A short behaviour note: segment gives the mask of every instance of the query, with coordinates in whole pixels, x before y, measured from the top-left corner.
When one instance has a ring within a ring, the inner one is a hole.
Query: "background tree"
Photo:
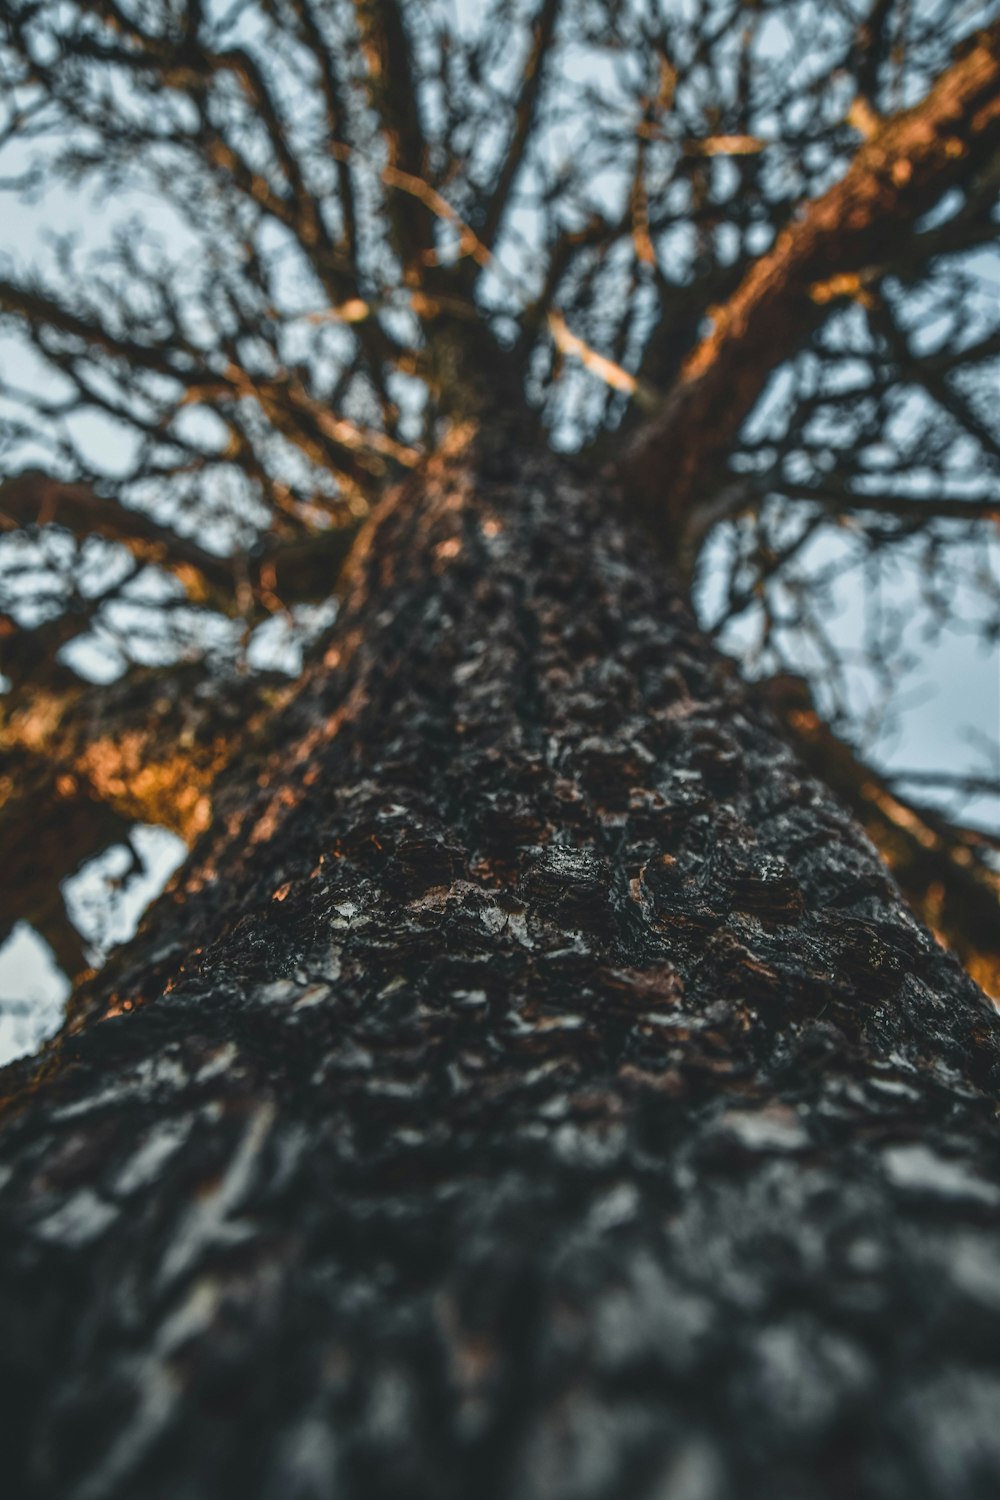
[[[910,918],[859,833],[777,739],[774,719],[883,848],[910,899],[986,981],[997,966],[995,839],[909,800],[843,743],[848,670],[828,617],[845,571],[862,567],[873,601],[869,672],[891,681],[905,649],[895,569],[919,580],[929,622],[963,609],[987,639],[995,629],[997,311],[981,288],[996,264],[1000,30],[994,5],[842,4],[355,6],[16,3],[5,8],[8,184],[55,222],[68,186],[98,192],[107,215],[92,238],[54,237],[47,265],[5,267],[0,307],[20,363],[5,384],[3,797],[8,919],[32,922],[71,974],[85,965],[57,883],[141,820],[199,842],[135,944],[77,990],[63,1035],[10,1073],[6,1350],[13,1478],[28,1493],[206,1493],[512,1494],[991,1493],[1000,1470],[975,1327],[997,1310],[979,1218],[995,1204],[996,1026],[985,1003]],[[682,598],[701,589],[717,633],[753,611],[766,683],[749,695],[691,624]],[[249,670],[254,627],[282,611],[313,641],[301,680]],[[86,643],[114,654],[115,680],[86,683]]]

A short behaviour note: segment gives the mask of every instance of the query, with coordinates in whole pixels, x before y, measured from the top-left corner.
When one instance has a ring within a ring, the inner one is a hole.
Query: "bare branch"
[[[535,125],[537,110],[544,80],[546,63],[550,55],[562,0],[544,0],[534,23],[531,48],[522,73],[521,89],[514,107],[514,124],[507,147],[488,196],[480,236],[486,246],[492,250],[496,240]]]
[[[935,811],[901,796],[896,783],[914,779],[898,772],[889,777],[864,763],[848,744],[836,737],[817,712],[807,685],[798,677],[780,676],[760,685],[760,692],[782,723],[803,761],[846,803],[881,852],[911,906],[942,940],[952,947],[984,989],[1000,992],[1000,876],[984,857],[994,840],[973,830],[962,830]]]
[[[692,507],[717,483],[724,458],[773,368],[802,345],[805,336],[823,316],[822,284],[832,276],[847,277],[872,264],[889,265],[899,238],[952,184],[962,181],[991,155],[1000,137],[1000,24],[977,36],[920,104],[883,123],[862,146],[844,178],[809,206],[779,237],[772,250],[757,261],[729,301],[714,310],[712,331],[686,360],[677,385],[664,404],[633,436],[623,457],[623,469],[668,530],[682,528]]]
[[[428,180],[430,160],[421,120],[415,67],[401,7],[396,0],[355,0],[355,13],[367,65],[371,101],[381,121],[387,154],[387,167],[403,179]],[[407,281],[418,284],[434,244],[434,221],[418,194],[389,201],[389,208]]]
[[[191,604],[227,615],[242,615],[250,622],[292,605],[328,599],[335,590],[339,574],[358,529],[345,524],[317,533],[264,535],[251,554],[217,555],[142,514],[97,493],[89,484],[64,482],[37,470],[28,470],[0,483],[0,527],[21,529],[54,525],[69,531],[80,541],[91,535],[125,546],[139,565],[160,567],[177,578]],[[109,599],[106,593],[92,597],[85,607],[64,612],[40,628],[25,630],[8,617],[0,617],[0,669],[15,683],[65,682],[74,680],[56,661],[57,652],[87,627]]]
[[[843,486],[832,483],[823,487],[799,484],[787,487],[790,498],[818,504],[835,513],[854,512],[890,517],[923,525],[933,519],[963,522],[1000,519],[1000,497],[958,498],[934,494],[923,497],[886,493],[865,493],[848,490]]]
[[[287,678],[266,676],[207,679],[200,665],[137,673],[101,688],[77,681],[59,688],[40,689],[36,686],[0,699],[0,746],[5,768],[0,780],[0,839],[6,854],[0,872],[0,942],[18,920],[29,922],[50,944],[60,965],[75,979],[84,965],[82,944],[65,914],[59,884],[114,842],[122,842],[136,822],[158,824],[190,842],[209,824],[213,781],[268,713],[291,693]]]

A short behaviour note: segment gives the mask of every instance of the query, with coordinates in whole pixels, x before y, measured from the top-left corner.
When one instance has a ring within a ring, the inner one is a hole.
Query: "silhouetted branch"
[[[480,236],[486,246],[492,249],[509,203],[511,194],[534,130],[542,89],[545,68],[551,49],[561,7],[561,0],[542,0],[532,31],[531,47],[523,69],[521,89],[514,106],[513,126],[506,149],[487,198]]]

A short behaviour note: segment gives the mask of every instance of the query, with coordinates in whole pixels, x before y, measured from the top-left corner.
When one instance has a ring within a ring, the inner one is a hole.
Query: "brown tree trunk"
[[[335,641],[221,795],[217,821],[131,946],[78,1001],[67,1033],[41,1060],[8,1069],[0,1243],[1,1466],[8,1494],[65,1500],[290,1497],[563,1500],[995,1496],[1000,1478],[1000,1280],[991,1228],[1000,1199],[995,1110],[998,1022],[980,993],[907,912],[869,843],[824,789],[805,774],[632,535],[613,494],[551,456],[522,452],[514,438],[470,459],[443,462],[386,503],[367,536]]]

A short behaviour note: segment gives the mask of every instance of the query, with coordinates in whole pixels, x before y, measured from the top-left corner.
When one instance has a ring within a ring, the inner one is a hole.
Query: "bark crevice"
[[[552,456],[511,450],[481,470],[441,465],[387,503],[363,548],[335,638],[276,724],[252,786],[233,773],[217,794],[218,819],[132,946],[79,999],[74,1024],[41,1062],[9,1069],[0,1255],[0,1373],[16,1419],[4,1460],[24,1496],[395,1496],[597,1500],[625,1495],[986,1496],[1000,1464],[994,1420],[975,1397],[1000,1309],[988,1224],[1000,1201],[994,1096],[1000,1072],[997,1019],[982,995],[908,913],[875,852],[706,642],[669,581],[655,577],[619,506]]]

